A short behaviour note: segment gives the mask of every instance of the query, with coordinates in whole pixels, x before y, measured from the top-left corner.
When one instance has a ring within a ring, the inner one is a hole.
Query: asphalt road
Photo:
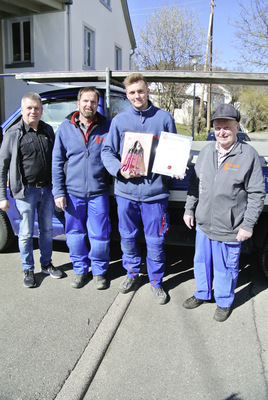
[[[38,287],[31,289],[24,288],[19,253],[16,245],[6,253],[0,254],[1,279],[0,286],[0,400],[73,400],[77,399],[126,400],[177,399],[190,400],[268,400],[268,343],[267,326],[268,282],[255,266],[257,261],[246,255],[241,256],[240,271],[233,311],[229,319],[222,324],[212,319],[216,303],[207,303],[194,310],[185,310],[181,305],[186,298],[192,295],[195,289],[192,266],[193,248],[167,247],[167,265],[164,283],[171,299],[164,307],[156,304],[149,287],[146,273],[141,276],[141,284],[136,293],[118,294],[117,288],[124,274],[121,264],[121,253],[118,244],[111,245],[110,288],[104,291],[97,291],[90,279],[84,288],[77,290],[70,288],[73,273],[65,243],[54,243],[53,263],[64,270],[65,276],[60,281],[40,274],[37,248],[35,252]]]

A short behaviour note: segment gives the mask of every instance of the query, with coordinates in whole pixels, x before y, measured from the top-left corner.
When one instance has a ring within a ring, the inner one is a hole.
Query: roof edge
[[[130,41],[131,43],[131,47],[133,50],[137,47],[135,37],[131,20],[128,7],[127,0],[121,0],[121,3],[123,11],[126,24]]]

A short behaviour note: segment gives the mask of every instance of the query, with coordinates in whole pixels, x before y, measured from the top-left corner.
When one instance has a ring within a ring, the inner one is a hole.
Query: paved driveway
[[[192,266],[193,248],[167,247],[167,267],[164,283],[170,297],[169,303],[163,306],[156,304],[151,292],[146,275],[142,275],[140,288],[135,294],[119,295],[117,289],[124,272],[121,265],[121,253],[118,244],[113,243],[109,276],[111,281],[109,290],[96,291],[91,280],[80,291],[70,288],[73,273],[65,243],[55,244],[53,262],[65,271],[65,277],[59,281],[37,273],[38,286],[34,289],[24,289],[19,253],[16,245],[8,252],[0,255],[1,274],[0,289],[0,400],[73,400],[77,399],[124,400],[179,400],[268,400],[268,343],[267,326],[268,282],[254,266],[255,260],[250,261],[247,255],[241,257],[241,268],[233,312],[226,322],[218,323],[212,319],[216,303],[205,304],[194,310],[185,310],[181,305],[185,298],[192,295],[195,289]],[[38,249],[34,254],[38,261]]]

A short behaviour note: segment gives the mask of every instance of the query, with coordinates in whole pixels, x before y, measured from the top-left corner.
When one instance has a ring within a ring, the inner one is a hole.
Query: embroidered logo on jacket
[[[235,168],[237,169],[241,166],[239,165],[233,164],[228,162],[225,162],[223,169],[225,171],[229,168],[233,169]]]
[[[102,138],[98,136],[96,138],[96,144],[98,144],[105,141],[105,138]]]

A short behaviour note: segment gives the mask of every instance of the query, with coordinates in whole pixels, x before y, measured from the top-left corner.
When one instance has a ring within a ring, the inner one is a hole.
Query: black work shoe
[[[217,306],[213,319],[219,322],[222,322],[226,320],[229,316],[231,311],[231,307],[225,308]]]
[[[76,274],[72,283],[71,282],[71,287],[76,288],[81,288],[84,284],[84,280],[85,282],[86,276],[88,274]]]
[[[154,294],[155,297],[158,303],[161,305],[165,304],[167,301],[167,295],[162,286],[160,287],[155,287],[151,286],[151,289]]]
[[[95,275],[97,276],[93,276],[93,279],[96,289],[101,290],[106,289],[107,287],[107,281],[105,275]]]
[[[24,286],[27,288],[32,288],[36,286],[36,284],[34,276],[34,271],[32,270],[24,270]]]
[[[61,270],[55,267],[54,267],[52,263],[50,263],[46,266],[41,265],[41,272],[47,275],[49,275],[53,278],[54,278],[58,279],[62,277],[63,274]]]
[[[118,288],[119,292],[124,293],[122,294],[128,293],[138,282],[139,278],[138,274],[137,276],[133,277],[126,276],[124,280],[121,283]]]
[[[199,299],[194,296],[191,297],[184,301],[183,306],[184,308],[189,309],[193,309],[198,307],[205,302],[204,301],[204,300]]]

